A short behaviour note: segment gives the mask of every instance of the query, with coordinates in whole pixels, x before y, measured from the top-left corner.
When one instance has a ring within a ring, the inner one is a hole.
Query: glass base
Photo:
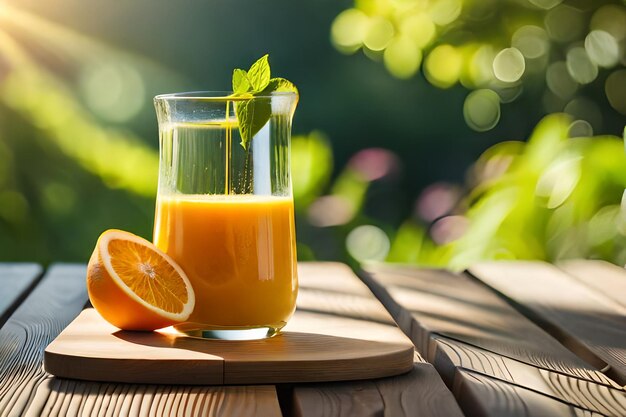
[[[286,323],[282,323],[278,325],[251,327],[231,327],[209,326],[203,326],[196,323],[184,323],[174,326],[176,330],[190,337],[204,339],[231,340],[259,340],[273,337],[277,335]]]

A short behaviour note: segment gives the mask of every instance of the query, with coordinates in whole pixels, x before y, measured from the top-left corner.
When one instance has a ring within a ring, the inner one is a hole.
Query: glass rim
[[[184,100],[195,101],[236,101],[249,100],[251,97],[237,96],[230,96],[234,93],[231,91],[192,91],[188,92],[167,93],[154,96],[154,101]],[[253,96],[253,99],[261,98],[284,97],[297,97],[299,93],[293,92],[282,91],[280,92],[273,92],[266,94],[258,94]]]

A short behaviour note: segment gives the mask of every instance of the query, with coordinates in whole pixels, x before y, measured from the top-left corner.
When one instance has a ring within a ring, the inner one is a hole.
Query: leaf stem
[[[232,192],[231,175],[230,170],[231,172],[232,145],[232,127],[229,119],[230,117],[230,101],[226,99],[226,111],[225,122],[226,126],[225,149],[225,194],[230,195]]]

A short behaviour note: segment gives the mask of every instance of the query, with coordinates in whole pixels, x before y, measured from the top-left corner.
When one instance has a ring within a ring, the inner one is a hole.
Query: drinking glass
[[[159,125],[160,153],[159,177],[154,230],[154,243],[181,266],[192,284],[196,301],[195,308],[188,321],[175,327],[180,331],[194,337],[233,339],[254,339],[274,336],[285,325],[294,312],[297,293],[297,274],[294,213],[290,172],[290,140],[292,119],[298,99],[295,93],[279,92],[253,97],[236,97],[227,92],[195,92],[160,95],[154,99]],[[248,142],[242,141],[239,118],[246,124],[252,135]]]

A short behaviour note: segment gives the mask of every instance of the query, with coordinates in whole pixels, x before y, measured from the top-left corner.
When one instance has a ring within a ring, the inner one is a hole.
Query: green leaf
[[[252,98],[248,100],[235,102],[235,107],[236,115],[238,120],[241,139],[241,146],[247,150],[252,139],[269,121],[271,113],[271,103],[269,99],[265,98]]]
[[[249,81],[252,88],[252,92],[255,93],[263,91],[268,85],[270,81],[270,66],[268,60],[268,53],[254,63],[250,68],[247,75]]]
[[[293,83],[283,78],[278,77],[274,78],[271,78],[268,84],[264,91],[271,92],[291,92],[298,93],[297,89]]]
[[[232,81],[233,91],[232,97],[238,97],[234,101],[236,117],[238,121],[242,147],[247,150],[252,139],[270,119],[271,113],[271,99],[267,97],[253,97],[258,94],[269,95],[273,92],[298,92],[296,87],[290,82],[283,78],[271,78],[269,61],[267,53],[254,63],[248,71],[237,69],[233,70],[233,77]]]
[[[250,87],[250,83],[248,79],[247,71],[240,69],[235,69],[233,72],[232,84],[233,92],[236,94],[245,93],[249,91]]]

